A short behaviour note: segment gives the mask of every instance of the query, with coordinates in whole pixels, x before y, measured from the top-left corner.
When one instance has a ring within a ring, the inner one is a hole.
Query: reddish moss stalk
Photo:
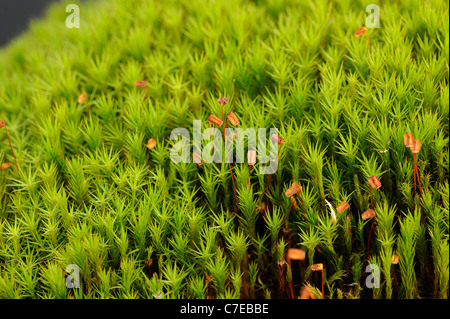
[[[369,54],[370,56],[370,50],[369,37],[368,32],[366,32],[367,42]]]
[[[317,263],[319,264],[315,264],[311,265],[311,270],[314,271],[318,271],[320,270],[322,274],[322,299],[324,299],[324,281],[323,268],[323,264],[321,263]]]
[[[254,150],[249,150],[247,153],[247,159],[249,171],[248,178],[248,190],[252,189],[251,188],[251,172],[252,166],[256,164],[256,151]]]
[[[349,225],[349,229],[351,241],[352,244],[352,238],[351,223],[351,214],[350,209],[349,207],[348,222]]]
[[[17,171],[19,174],[20,176],[20,173],[16,158],[14,153],[12,145],[8,134],[5,122],[3,121],[4,120],[0,121],[0,128],[5,128],[5,132],[11,149],[13,157],[14,157],[15,164]]]
[[[302,207],[303,213],[303,218],[306,224],[307,220],[306,222],[306,218],[305,214],[306,216],[305,209],[303,199],[301,198]]]
[[[291,282],[289,284],[291,296],[291,299],[295,299],[295,297],[294,293],[292,279]]]
[[[417,185],[418,183],[420,197],[423,198],[420,182],[419,174],[417,165],[415,153],[413,153],[414,165],[414,182],[415,190],[414,188],[415,193],[414,194],[414,198],[416,195],[416,175],[417,177]]]
[[[227,142],[225,134],[226,122],[224,121],[223,129],[224,133],[225,143],[225,147],[227,156],[227,160],[231,176],[233,188],[234,197],[235,199],[236,211],[238,211],[238,207],[237,202],[238,204],[237,198],[235,185],[234,176],[232,171],[231,164],[229,160],[229,156],[227,146]],[[222,111],[222,116],[223,114],[223,109]]]
[[[373,209],[374,208],[373,203],[372,188],[370,188],[370,193],[371,205],[371,209]]]
[[[234,177],[231,166],[231,164],[229,161],[229,156],[227,146],[227,141],[225,133],[226,125],[226,123],[223,110],[223,106],[228,102],[228,98],[224,97],[219,99],[218,101],[221,106],[222,117],[223,125],[223,132],[225,143],[225,147],[227,158],[227,160],[232,180],[233,190],[235,200],[236,210],[237,212],[238,210],[238,204],[235,186]]]
[[[251,169],[252,165],[248,165],[249,169],[248,182],[248,189],[250,192],[251,184],[251,179],[250,181],[251,173]]]
[[[267,209],[269,209],[269,197],[268,190],[270,182],[272,175],[273,174],[270,174],[268,180],[266,187],[266,191],[265,191],[267,199]],[[279,147],[275,161],[279,160],[278,159],[282,144]]]
[[[80,104],[84,104],[82,103],[86,102],[87,111],[90,116],[90,107],[89,107],[87,95],[84,93],[82,94],[78,97],[77,102]]]
[[[380,181],[376,175],[372,175],[374,176],[370,176],[368,180],[370,185],[371,208],[371,210],[374,210],[374,206],[372,192],[372,188],[377,189],[379,189],[381,186],[382,185]],[[368,242],[367,247],[367,260],[369,260],[370,241],[373,228],[375,220],[376,217],[374,215],[373,218],[371,228],[369,234]]]
[[[324,299],[324,280],[323,267],[321,271],[322,275],[322,299]]]
[[[300,191],[299,191],[296,196],[294,200],[291,204],[288,210],[288,211],[284,217],[281,224],[283,224],[284,223],[286,219],[289,214],[290,211],[293,206],[294,203],[297,199],[300,193]],[[279,232],[278,230],[276,242],[278,245]]]
[[[414,173],[414,198],[415,198],[417,193],[416,188],[416,173],[417,175],[416,168],[416,160],[415,155],[413,152],[414,164],[414,169],[413,167]]]
[[[369,255],[370,245],[371,236],[375,220],[375,217],[373,217],[372,222],[371,228],[369,233],[367,252],[367,259],[369,262],[370,253]]]

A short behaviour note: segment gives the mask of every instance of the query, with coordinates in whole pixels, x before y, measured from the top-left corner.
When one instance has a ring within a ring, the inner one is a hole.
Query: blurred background
[[[58,1],[56,0],[0,0],[0,48],[5,46],[15,37],[26,30],[31,19],[36,18],[44,14],[47,7],[50,3]]]

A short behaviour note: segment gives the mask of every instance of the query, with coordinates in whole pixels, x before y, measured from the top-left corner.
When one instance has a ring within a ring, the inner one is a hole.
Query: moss
[[[448,74],[448,1],[393,1],[380,3],[381,24],[379,29],[369,29],[370,52],[365,39],[352,35],[366,20],[365,3],[347,0],[299,2],[290,0],[228,1],[183,0],[149,1],[102,0],[77,2],[80,8],[80,29],[65,28],[65,3],[52,5],[43,19],[33,21],[28,31],[0,51],[0,117],[6,124],[21,173],[11,167],[0,171],[0,297],[117,298],[255,298],[299,296],[302,285],[321,288],[321,278],[308,267],[315,262],[324,264],[325,297],[427,298],[448,296],[448,237],[448,141],[449,135]],[[180,127],[191,130],[194,120],[202,120],[202,130],[208,129],[207,117],[235,112],[242,128],[277,128],[285,141],[278,156],[278,170],[272,175],[257,174],[260,162],[250,169],[246,164],[176,164],[170,160],[171,130]],[[413,158],[403,143],[403,133],[412,132],[423,144],[416,157],[424,201],[414,197]],[[364,286],[368,234],[371,233],[370,260],[382,261],[381,288],[374,292]],[[371,206],[369,176],[377,175],[383,186],[372,193],[376,211],[380,211],[380,221],[362,221],[361,214]],[[65,289],[65,268],[71,264],[79,265],[81,282],[80,290]],[[287,247],[299,247],[308,252],[306,260],[287,265],[284,261]],[[0,163],[13,163],[14,158],[5,135],[1,129]],[[347,200],[351,208],[333,222],[325,198],[334,207]],[[294,181],[303,186],[301,193],[292,200],[283,194]],[[389,261],[395,252],[400,258],[400,269]],[[222,95],[231,98],[222,108],[217,101]],[[155,148],[145,146],[150,138],[156,141]],[[78,104],[77,98],[84,93],[88,100]],[[135,81],[145,81],[145,87],[135,87]]]

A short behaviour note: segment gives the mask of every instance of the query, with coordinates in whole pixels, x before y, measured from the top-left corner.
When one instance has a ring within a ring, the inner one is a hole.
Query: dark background
[[[32,18],[37,18],[43,15],[49,4],[58,0],[0,0],[0,47],[7,45],[7,43],[27,29],[29,22]]]

